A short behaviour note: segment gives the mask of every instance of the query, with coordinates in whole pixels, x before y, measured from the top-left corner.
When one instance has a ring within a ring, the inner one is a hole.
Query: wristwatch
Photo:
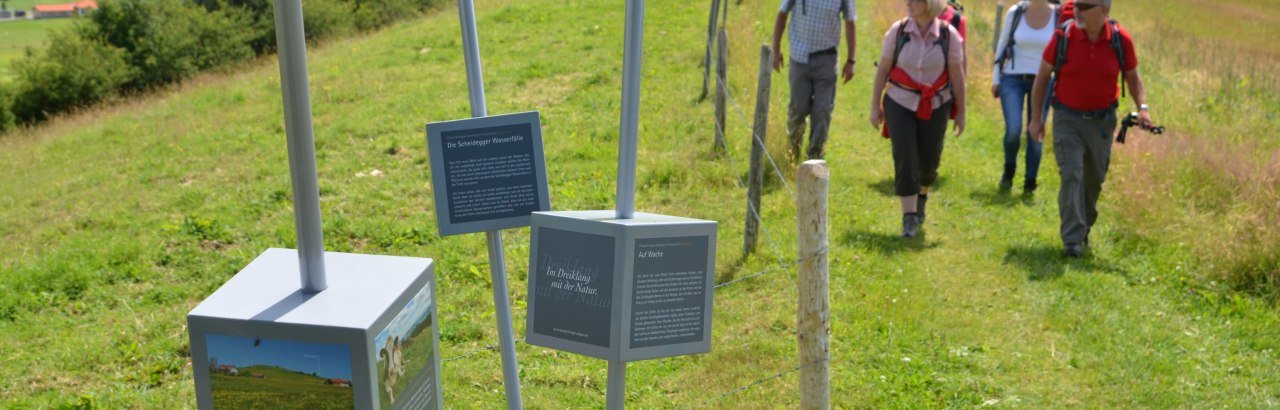
[[[1139,107],[1139,111],[1149,111],[1150,109],[1149,105],[1147,104],[1140,104]]]
[[[846,64],[856,64],[855,59],[851,58],[850,58],[846,60]]]

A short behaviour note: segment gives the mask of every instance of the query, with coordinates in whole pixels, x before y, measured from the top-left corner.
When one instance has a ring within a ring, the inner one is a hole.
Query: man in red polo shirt
[[[1137,59],[1129,32],[1109,24],[1110,0],[1077,0],[1075,4],[1075,21],[1068,27],[1058,31],[1045,49],[1042,63],[1032,89],[1033,117],[1029,128],[1035,140],[1044,141],[1044,95],[1059,56],[1059,42],[1066,40],[1065,61],[1058,69],[1052,104],[1054,108],[1053,128],[1055,156],[1061,178],[1059,201],[1061,224],[1060,233],[1066,257],[1081,257],[1088,247],[1089,233],[1097,218],[1097,203],[1110,161],[1111,141],[1117,122],[1116,110],[1120,93],[1117,78],[1121,76],[1139,109],[1139,120],[1145,127],[1151,124],[1143,83],[1137,71]],[[1115,35],[1120,36],[1119,43],[1123,56],[1123,67],[1112,42]]]

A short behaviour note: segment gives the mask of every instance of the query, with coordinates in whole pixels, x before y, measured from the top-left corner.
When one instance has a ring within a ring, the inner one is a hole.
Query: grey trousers
[[[1115,111],[1095,118],[1087,118],[1067,110],[1055,108],[1052,125],[1054,150],[1061,180],[1061,186],[1058,199],[1061,222],[1060,235],[1064,244],[1078,244],[1084,242],[1098,217],[1097,204],[1109,165],[1112,147],[1112,138],[1117,122]]]
[[[807,64],[802,64],[792,60],[789,71],[790,95],[788,130],[790,146],[797,156],[803,137],[806,117],[810,117],[810,139],[807,154],[809,159],[821,159],[824,155],[824,146],[828,137],[837,84],[837,54],[829,54],[811,55]]]

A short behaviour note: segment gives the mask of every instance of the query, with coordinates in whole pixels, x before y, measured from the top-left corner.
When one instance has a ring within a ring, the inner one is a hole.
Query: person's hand
[[[1037,142],[1043,142],[1045,137],[1045,132],[1043,120],[1039,118],[1035,118],[1030,121],[1028,131],[1031,135],[1032,139]]]
[[[878,130],[882,125],[884,119],[883,110],[878,106],[873,106],[869,117],[871,126]]]
[[[854,76],[855,70],[855,65],[853,61],[846,61],[843,67],[842,73],[844,81],[842,82],[847,84]]]
[[[775,50],[773,53],[773,57],[772,66],[775,71],[780,71],[781,65],[782,67],[783,58],[782,54],[780,50]]]
[[[991,87],[991,93],[993,97],[999,99],[1000,95],[999,91],[1000,87],[997,83]]]
[[[959,111],[954,121],[954,136],[958,138],[964,131],[966,127],[966,113],[963,111]]]
[[[1138,119],[1140,124],[1144,129],[1152,127],[1153,123],[1148,112],[1148,111],[1139,110],[1138,113]]]

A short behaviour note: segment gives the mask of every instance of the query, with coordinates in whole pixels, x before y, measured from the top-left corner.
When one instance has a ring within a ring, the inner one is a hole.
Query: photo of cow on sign
[[[430,287],[426,287],[413,298],[406,306],[374,340],[377,354],[377,389],[382,409],[392,409],[433,407],[428,405],[436,397],[435,386],[435,348],[433,315],[434,307]]]

